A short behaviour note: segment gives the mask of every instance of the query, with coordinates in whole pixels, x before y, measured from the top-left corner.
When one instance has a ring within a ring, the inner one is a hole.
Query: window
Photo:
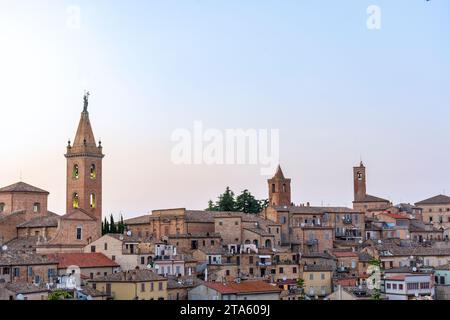
[[[237,221],[235,221],[235,225],[238,226],[239,224],[239,222]]]
[[[28,277],[32,277],[33,273],[33,268],[32,267],[28,267]]]
[[[286,184],[283,184],[282,187],[283,192],[286,192]]]
[[[293,273],[296,274],[297,272],[297,267],[293,267]]]
[[[425,283],[420,283],[420,289],[429,289],[430,287],[428,282],[423,282]]]
[[[397,284],[394,283],[392,286],[393,291],[394,290],[397,290]]]
[[[105,241],[104,246],[104,250],[108,250],[108,245]]]
[[[275,193],[276,192],[276,188],[275,184],[272,184],[272,192]]]
[[[90,207],[93,209],[97,208],[96,207],[96,197],[94,193],[91,193],[90,196]]]
[[[391,289],[391,283],[387,283],[387,289]]]
[[[13,276],[15,277],[19,277],[20,275],[20,268],[16,267],[14,268],[13,269]]]
[[[154,289],[154,284],[153,281],[150,285],[150,291],[152,291],[153,293]]]
[[[309,276],[309,280],[314,280],[314,275],[312,272]]]
[[[95,180],[97,175],[96,174],[96,168],[95,164],[92,164],[90,168],[90,179]]]
[[[284,273],[284,269],[285,268],[281,267],[279,269],[279,274],[283,274]]]
[[[141,257],[141,264],[145,264],[145,257]]]
[[[252,276],[254,272],[254,269],[253,268],[249,268],[249,272]]]
[[[77,179],[79,178],[79,167],[76,163],[73,168],[72,174],[72,178]]]
[[[0,213],[4,212],[5,207],[5,203],[0,203]]]
[[[230,270],[226,270],[226,276],[230,276]]]
[[[219,225],[222,226],[223,224],[223,222],[221,221],[219,221]]]
[[[160,282],[158,284],[158,290],[161,291],[163,290],[163,284],[164,283]]]
[[[325,280],[325,274],[323,273],[321,273],[321,280]]]
[[[79,197],[78,193],[74,193],[72,199],[73,197],[73,201],[72,205],[74,209],[78,209],[79,207]]]
[[[95,253],[96,251],[96,246],[91,246],[91,253]]]
[[[90,273],[90,278],[91,280],[94,279],[94,273]]]
[[[253,264],[254,262],[254,258],[255,257],[251,256],[249,258],[249,264]]]
[[[76,230],[76,239],[78,240],[82,240],[82,227],[77,227]]]
[[[213,240],[211,240],[211,245],[214,246],[215,245],[215,241]]]
[[[399,290],[403,290],[403,284],[399,284]]]
[[[145,292],[145,283],[141,283],[141,292]]]
[[[33,206],[33,211],[34,213],[38,213],[42,210],[41,209],[40,203],[34,203]]]
[[[113,254],[111,260],[115,261],[116,260],[116,256],[114,255]]]

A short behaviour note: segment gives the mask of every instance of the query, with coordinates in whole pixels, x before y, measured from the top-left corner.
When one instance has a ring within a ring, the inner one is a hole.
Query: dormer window
[[[72,204],[74,209],[78,209],[79,207],[79,197],[78,193],[74,193],[73,196],[73,204]]]
[[[92,164],[90,167],[90,179],[95,180],[97,176],[96,173],[96,168],[95,164]]]
[[[34,203],[33,208],[33,212],[35,213],[39,213],[41,211],[41,207],[40,203]]]
[[[0,213],[3,213],[5,209],[5,203],[0,203]]]
[[[79,178],[79,167],[76,163],[73,168],[72,174],[72,178],[77,179]]]

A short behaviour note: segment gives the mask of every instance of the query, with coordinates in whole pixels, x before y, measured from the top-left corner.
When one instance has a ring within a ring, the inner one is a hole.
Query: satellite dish
[[[7,245],[3,245],[2,248],[3,251],[6,251],[8,249]]]
[[[131,236],[132,234],[132,232],[131,231],[127,231],[126,235],[127,233],[127,236]]]

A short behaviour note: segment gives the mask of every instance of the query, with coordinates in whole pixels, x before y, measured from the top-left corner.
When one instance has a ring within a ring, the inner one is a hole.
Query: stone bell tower
[[[84,105],[73,145],[69,142],[65,156],[67,160],[67,183],[66,206],[67,214],[76,209],[80,209],[97,219],[101,224],[102,216],[102,160],[104,156],[102,150],[101,141],[97,146],[89,118],[88,107],[89,91],[84,96]]]
[[[269,194],[269,205],[274,206],[291,206],[291,179],[286,179],[282,171],[281,166],[278,166],[277,171],[273,178],[268,180]]]

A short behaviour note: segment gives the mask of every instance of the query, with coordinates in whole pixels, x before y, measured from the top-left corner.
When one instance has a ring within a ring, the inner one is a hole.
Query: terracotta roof
[[[8,250],[5,252],[0,252],[0,265],[5,266],[33,265],[48,265],[57,264],[57,260],[50,255],[43,255],[30,251],[12,251]]]
[[[336,251],[332,254],[338,258],[351,257],[358,257],[358,253],[356,252],[347,251],[343,251],[339,252],[340,251]]]
[[[49,255],[58,261],[58,268],[67,268],[70,266],[77,266],[81,268],[109,267],[119,267],[119,265],[101,253],[57,253]]]
[[[255,280],[248,280],[240,283],[231,282],[226,284],[219,282],[205,282],[204,285],[222,294],[241,294],[262,293],[281,292],[282,290],[276,286],[267,283],[263,281]]]
[[[393,276],[390,276],[386,277],[386,280],[395,281],[404,281],[405,279],[405,275],[397,275]]]
[[[430,199],[423,200],[415,204],[416,206],[425,205],[433,205],[446,204],[450,204],[450,197],[449,197],[445,195],[437,195],[437,196],[429,198]]]
[[[303,270],[305,271],[303,272],[320,271],[333,271],[333,267],[328,265],[323,265],[319,264],[313,265],[315,264],[310,264],[308,265],[304,265]]]
[[[389,200],[374,196],[366,194],[363,200],[359,201],[354,201],[357,202],[385,202],[390,203],[390,201]]]
[[[44,286],[45,285],[37,286],[32,284],[16,282],[17,283],[7,283],[5,286],[6,289],[13,292],[17,294],[27,294],[45,292],[49,292],[51,291]]]
[[[128,219],[124,220],[124,224],[127,225],[145,224],[148,224],[150,221],[150,217],[152,217],[148,214],[146,215],[145,215]]]
[[[333,213],[357,213],[361,212],[347,207],[333,207],[311,206],[275,206],[274,209],[278,211],[289,211],[290,213],[299,214],[312,214]]]
[[[380,212],[380,215],[384,215],[390,217],[394,219],[404,219],[409,220],[409,218],[407,216],[399,214],[389,213],[382,212],[381,214]]]
[[[23,182],[17,182],[19,183],[12,184],[12,185],[1,188],[0,189],[0,193],[9,193],[14,192],[20,193],[22,192],[39,193],[49,194],[49,192],[33,186]]]
[[[58,215],[49,212],[48,216],[38,217],[31,220],[18,225],[17,227],[20,228],[26,228],[47,227],[56,227],[58,226],[58,222],[60,217]]]
[[[138,282],[155,281],[168,280],[161,276],[150,270],[131,270],[126,272],[120,272],[111,274],[104,276],[98,277],[92,280],[94,282]]]

